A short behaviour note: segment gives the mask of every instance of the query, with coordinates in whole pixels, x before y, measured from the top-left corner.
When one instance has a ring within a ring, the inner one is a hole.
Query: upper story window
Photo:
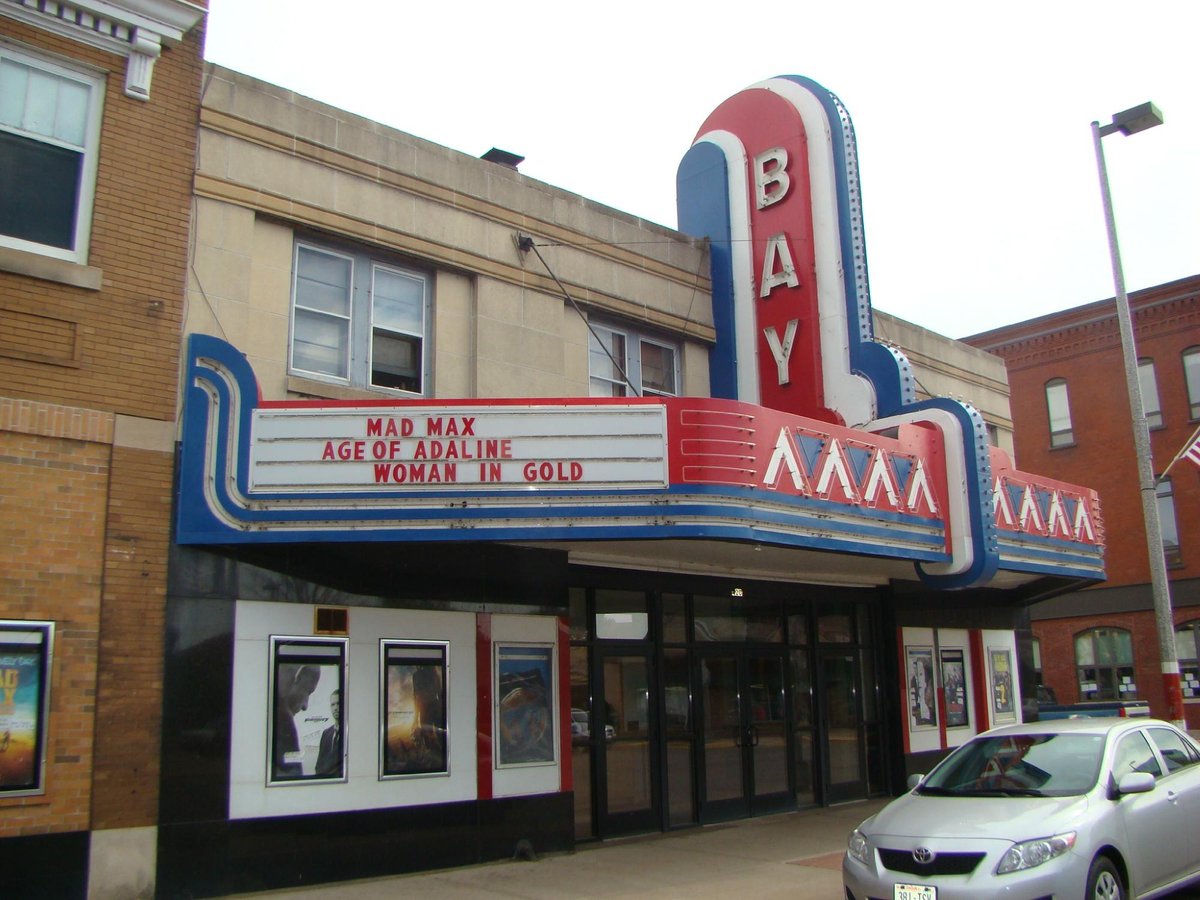
[[[429,382],[428,338],[430,294],[429,278],[421,273],[374,259],[364,251],[328,247],[306,242],[296,243],[293,276],[290,372],[364,388],[384,388],[424,394]]]
[[[1186,349],[1182,355],[1183,368],[1189,406],[1189,419],[1194,420],[1200,419],[1200,346],[1194,346]]]
[[[1183,697],[1187,700],[1200,700],[1200,619],[1181,624],[1175,628],[1176,653],[1181,675],[1181,685]]]
[[[591,322],[590,326],[589,351],[590,395],[597,397],[652,396],[674,396],[678,394],[678,346],[661,338],[647,335],[627,327],[617,327]]]
[[[1081,700],[1105,700],[1132,699],[1137,697],[1137,687],[1134,679],[1133,656],[1131,633],[1124,629],[1100,627],[1088,630],[1075,635],[1075,656]]]
[[[0,246],[33,252],[81,264],[87,261],[100,128],[100,114],[103,86],[99,78],[0,45]]]
[[[1168,565],[1179,565],[1182,561],[1179,534],[1174,499],[1172,478],[1166,477],[1157,481],[1155,487],[1164,557]]]
[[[1162,427],[1163,419],[1153,359],[1141,358],[1138,364],[1138,372],[1143,404],[1143,409],[1149,428]]]
[[[1047,382],[1045,389],[1049,423],[1050,443],[1051,448],[1073,445],[1074,441],[1067,384],[1064,379],[1058,378]]]

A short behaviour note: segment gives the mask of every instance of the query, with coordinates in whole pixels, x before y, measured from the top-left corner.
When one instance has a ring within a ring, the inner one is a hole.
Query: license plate
[[[936,900],[937,896],[937,890],[935,886],[918,885],[908,884],[896,884],[894,887],[893,900]]]

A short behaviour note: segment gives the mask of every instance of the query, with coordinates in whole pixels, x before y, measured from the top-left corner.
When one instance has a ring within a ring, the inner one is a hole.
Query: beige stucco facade
[[[953,340],[887,313],[874,310],[874,327],[876,339],[901,348],[913,366],[919,398],[944,397],[962,400],[975,406],[987,422],[990,438],[994,444],[1011,455],[1014,451],[1012,422],[1007,373],[1004,362],[994,355],[981,351],[960,341]]]
[[[288,374],[288,342],[294,241],[331,235],[388,253],[432,278],[431,375],[426,397],[580,396],[588,393],[587,316],[607,315],[678,343],[682,393],[705,395],[708,391],[707,349],[714,338],[705,244],[526,177],[510,167],[470,157],[224,69],[209,66],[204,95],[196,179],[194,241],[186,331],[212,334],[231,341],[249,356],[266,399],[306,397],[346,399],[365,395],[347,385]],[[534,237],[537,250],[521,252],[516,243],[520,233]]]

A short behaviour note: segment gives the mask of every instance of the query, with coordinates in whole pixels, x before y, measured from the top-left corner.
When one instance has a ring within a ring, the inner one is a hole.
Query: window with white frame
[[[1050,439],[1051,448],[1074,445],[1074,439],[1066,379],[1057,378],[1047,382],[1045,389],[1049,423]]]
[[[649,335],[629,327],[590,322],[589,346],[590,395],[596,397],[649,396],[676,396],[679,392],[678,345],[660,337]]]
[[[98,149],[103,83],[98,77],[18,51],[0,42],[0,246],[42,254],[76,263],[86,263],[90,231]]]
[[[1183,351],[1182,358],[1189,409],[1189,419],[1194,421],[1200,418],[1200,346],[1192,346]]]
[[[290,372],[358,387],[391,389],[420,394],[426,393],[429,375],[427,328],[429,323],[430,279],[426,274],[377,259],[365,252],[302,241],[296,243],[293,271],[291,351]]]
[[[1163,419],[1154,363],[1152,359],[1143,358],[1138,361],[1138,372],[1143,404],[1143,411],[1149,428],[1162,427]]]

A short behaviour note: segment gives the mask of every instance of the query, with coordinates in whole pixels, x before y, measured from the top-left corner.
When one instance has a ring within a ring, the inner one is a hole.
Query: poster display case
[[[343,638],[322,638],[271,636],[269,696],[273,698],[269,714],[267,785],[301,784],[322,781],[345,781],[347,745],[342,699],[346,689],[347,663],[347,640]]]
[[[400,641],[382,640],[380,644],[380,779],[412,776],[449,775],[448,711],[449,643],[444,641]]]
[[[45,793],[45,763],[55,623],[0,619],[0,797],[36,795]]]
[[[906,663],[909,724],[911,730],[935,729],[938,724],[938,718],[933,648],[929,646],[906,646]]]
[[[497,767],[541,765],[553,765],[556,761],[555,717],[554,648],[552,644],[531,644],[497,643],[495,647],[495,742]]]

